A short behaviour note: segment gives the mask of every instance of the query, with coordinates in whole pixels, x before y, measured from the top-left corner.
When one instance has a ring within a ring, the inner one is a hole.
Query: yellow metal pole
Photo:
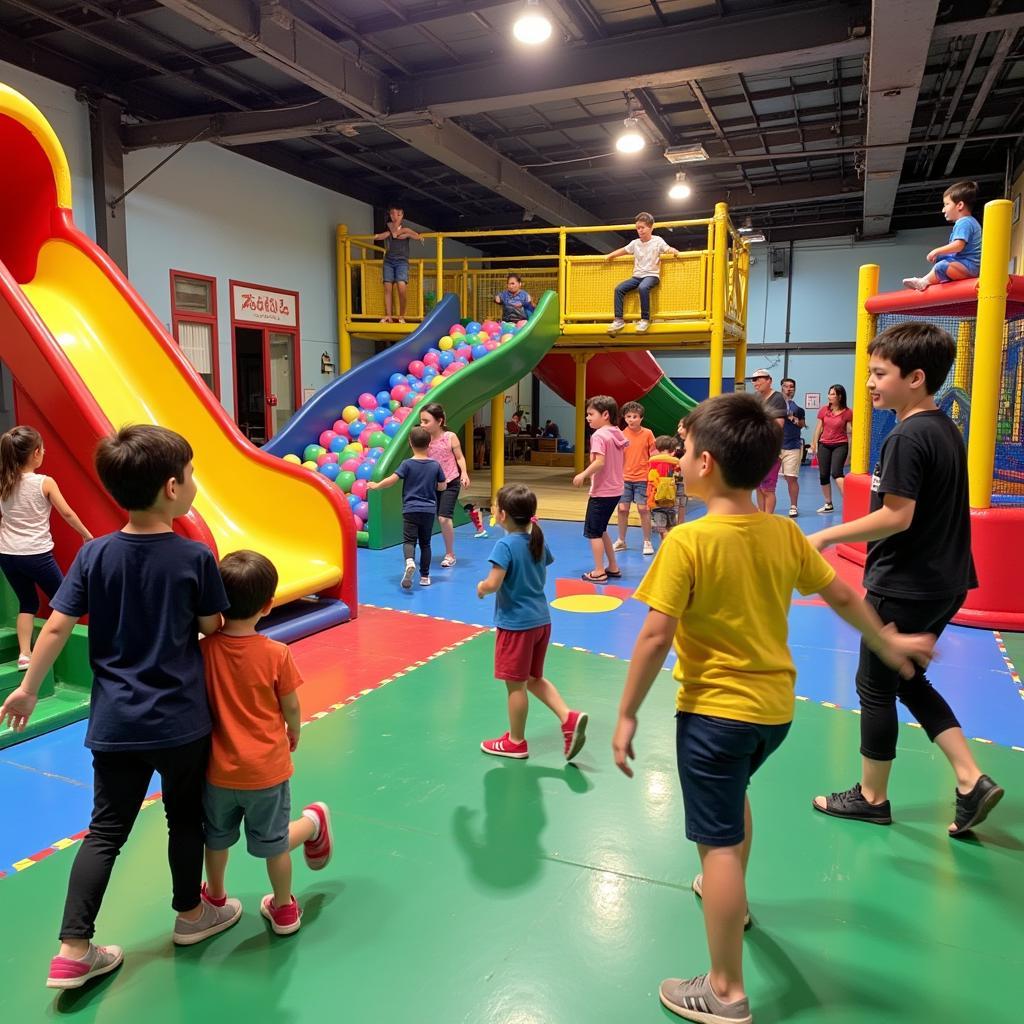
[[[574,469],[577,474],[584,470],[586,462],[585,442],[586,438],[586,368],[590,355],[586,353],[574,353],[573,357],[575,362],[575,436]]]
[[[443,236],[439,233],[436,237],[436,266],[435,289],[435,295],[436,301],[440,301],[442,293],[443,283]]]
[[[338,224],[336,232],[337,317],[339,345],[339,373],[347,373],[352,367],[351,337],[346,325],[346,311],[350,311],[350,281],[351,277],[348,258],[347,224]]]
[[[740,309],[740,335],[735,346],[735,360],[734,373],[735,383],[734,390],[738,392],[745,390],[747,346],[747,319],[749,288],[749,265],[750,259],[749,246],[744,244],[739,255],[739,278],[742,291],[742,303]]]
[[[974,350],[974,360],[971,393],[971,411],[968,450],[969,500],[971,508],[982,509],[990,507],[991,502],[1000,384],[1002,340],[1005,321],[1012,206],[1011,200],[1000,199],[985,204],[984,223]]]
[[[712,297],[710,351],[709,396],[716,396],[722,393],[727,282],[728,206],[724,203],[719,203],[715,205],[714,224],[714,248],[711,272],[711,290]]]
[[[852,410],[853,408],[851,471],[856,474],[869,473],[872,409],[872,403],[867,389],[868,367],[868,346],[875,333],[875,316],[866,310],[866,302],[878,292],[879,266],[873,263],[859,267],[856,329],[855,366],[853,379]]]
[[[567,268],[566,261],[566,243],[567,237],[564,229],[559,230],[559,251],[557,285],[559,299],[560,331],[564,331],[565,325],[565,317],[567,304],[566,291]]]
[[[956,345],[956,354],[953,375],[952,386],[969,393],[973,358],[972,359],[972,333],[970,321],[965,319],[959,323],[957,330]]]
[[[491,400],[491,504],[492,514],[496,514],[497,504],[497,493],[504,485],[505,468],[504,421],[504,393],[500,393]]]

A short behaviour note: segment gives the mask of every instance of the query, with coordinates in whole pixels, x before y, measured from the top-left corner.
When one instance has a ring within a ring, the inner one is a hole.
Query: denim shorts
[[[614,496],[604,497],[590,496],[587,504],[584,523],[584,537],[588,539],[601,539],[607,531],[608,526],[615,511],[620,499]]]
[[[389,257],[385,257],[383,264],[383,283],[408,283],[409,277],[409,264],[407,260],[403,259],[393,259]]]
[[[619,503],[627,507],[632,503],[636,505],[638,509],[646,508],[647,504],[647,481],[624,481],[622,496]]]
[[[744,808],[746,790],[752,776],[785,739],[791,724],[764,725],[678,711],[677,716],[677,763],[684,801],[686,835],[691,841],[709,846],[726,847],[741,844],[745,837]]]
[[[656,530],[669,530],[676,526],[678,521],[678,511],[675,505],[666,507],[656,507],[651,510],[652,527]]]
[[[203,798],[207,847],[213,850],[225,850],[234,845],[240,837],[240,826],[244,820],[247,848],[250,855],[264,860],[289,851],[290,787],[288,780],[275,786],[257,790],[229,789],[206,783]]]

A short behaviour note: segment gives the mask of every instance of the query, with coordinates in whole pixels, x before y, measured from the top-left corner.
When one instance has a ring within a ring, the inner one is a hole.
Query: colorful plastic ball
[[[432,379],[430,383],[430,387],[434,388],[440,385],[443,381],[445,377],[439,375]]]
[[[490,352],[495,350],[498,346],[498,343],[492,340],[488,340],[483,346],[486,352]]]
[[[422,383],[428,384],[440,371],[440,367],[427,367],[425,370]]]
[[[464,369],[466,364],[459,362],[454,362],[444,373],[449,376],[454,374]]]
[[[330,443],[339,435],[334,431],[329,429],[322,432],[318,439],[318,443],[323,447],[330,450]]]
[[[423,357],[422,361],[426,367],[439,365],[441,353],[426,352]]]
[[[360,458],[356,456],[352,456],[345,459],[341,463],[341,469],[350,472],[354,472],[360,463]]]
[[[337,453],[333,452],[325,452],[318,456],[315,461],[319,467],[326,463],[337,463],[338,459]]]
[[[449,336],[453,336],[457,334],[466,334],[466,329],[461,323],[455,323],[449,328],[448,332]]]
[[[481,323],[476,321],[470,321],[465,328],[466,333],[471,335],[478,333],[481,329]]]
[[[317,465],[315,461],[307,460],[301,463],[302,467],[309,470],[317,471],[319,467]]]
[[[374,471],[374,466],[369,462],[363,461],[355,472],[355,479],[359,479],[368,481],[372,476]]]
[[[390,399],[390,395],[389,390],[381,390],[375,395],[376,402],[376,406],[379,407],[386,404]]]
[[[453,346],[453,340],[451,336],[447,335],[439,339],[438,346],[442,352],[451,349]]]
[[[510,332],[506,332],[500,336],[500,342],[505,343],[511,340],[515,336]]]
[[[341,467],[336,463],[324,463],[319,468],[319,472],[329,480],[334,480],[341,474]]]
[[[383,425],[383,432],[390,438],[394,437],[400,428],[401,422],[393,417]]]
[[[387,443],[387,434],[379,430],[370,434],[369,439],[369,444],[371,448],[376,447],[384,447]]]
[[[340,419],[333,424],[332,429],[337,436],[343,437],[347,437],[349,432],[349,423]]]
[[[359,500],[363,501],[367,500],[368,489],[367,484],[367,480],[357,478],[352,485],[350,497],[354,496]]]
[[[377,403],[376,399],[374,395],[367,392],[359,395],[357,402],[360,409],[367,410],[375,408]]]
[[[317,458],[321,455],[325,453],[326,449],[322,446],[318,444],[309,444],[304,449],[302,458],[304,462],[312,462],[315,464]]]
[[[355,508],[354,513],[356,518],[365,522],[369,514],[369,509],[367,501],[363,501]]]
[[[402,406],[407,410],[413,406],[417,397],[417,393],[411,390],[402,400]]]
[[[470,346],[462,345],[455,350],[456,356],[459,359],[468,362],[472,357],[472,350]]]
[[[455,356],[451,351],[444,351],[440,358],[440,365],[442,368],[446,368],[454,362]]]
[[[344,436],[336,435],[334,439],[330,442],[329,451],[336,454],[340,453],[351,443],[349,438]]]
[[[403,373],[396,372],[391,375],[389,379],[389,387],[393,388],[401,384],[407,383],[406,377]]]
[[[357,419],[359,415],[359,409],[353,405],[349,405],[343,409],[341,418],[345,423],[350,423]]]
[[[411,389],[410,383],[402,383],[394,387],[391,392],[391,399],[400,402]]]
[[[360,458],[364,452],[364,446],[357,442],[352,442],[342,451],[343,458],[348,458],[353,457]]]
[[[425,368],[424,363],[420,360],[414,360],[409,364],[408,371],[410,376],[418,379],[422,377]]]
[[[378,407],[372,414],[372,422],[375,427],[379,427],[390,415],[390,410],[387,408]]]
[[[411,408],[404,405],[395,411],[395,418],[402,424],[411,414]],[[414,393],[410,392],[410,396]]]
[[[288,454],[283,457],[283,461],[288,462],[292,464],[301,465],[302,460],[296,455],[292,454]]]
[[[401,405],[400,400],[392,399],[389,403],[389,409],[393,414]]]
[[[487,350],[484,345],[478,343],[472,347],[472,355],[474,359],[479,359],[487,354]]]
[[[348,493],[356,477],[354,472],[341,470],[336,478],[335,482],[343,492]]]
[[[353,514],[353,521],[356,532],[362,532],[365,528],[365,521],[357,515]]]
[[[366,424],[361,421],[354,421],[350,426],[350,433],[351,437],[356,438],[360,437],[366,426]]]
[[[425,396],[423,393],[416,393],[413,398],[413,405],[414,407],[424,400]]]
[[[351,492],[346,495],[346,500],[349,506],[350,510],[354,511],[355,508],[362,499],[357,495]]]
[[[524,328],[527,324],[527,320],[520,320],[515,323],[516,329],[520,329]]]

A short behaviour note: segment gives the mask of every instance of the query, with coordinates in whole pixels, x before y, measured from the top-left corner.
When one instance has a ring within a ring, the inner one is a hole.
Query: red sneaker
[[[88,951],[83,958],[79,959],[57,956],[52,958],[45,987],[64,990],[78,988],[90,980],[115,970],[123,961],[123,950],[117,946],[97,946],[90,944]]]
[[[263,916],[268,919],[274,932],[279,935],[291,934],[299,930],[301,923],[302,909],[293,895],[290,903],[282,907],[277,907],[274,903],[273,894],[268,894],[262,899],[260,909]]]
[[[502,737],[481,742],[481,749],[486,753],[498,756],[517,759],[524,759],[528,757],[528,745],[526,740],[516,743],[511,740],[507,731]]]
[[[201,897],[202,901],[216,907],[225,907],[227,899],[226,892],[223,897],[217,898],[212,897],[209,892],[207,883],[204,881],[201,886]]]
[[[304,856],[307,866],[312,870],[321,870],[329,863],[333,850],[333,841],[329,808],[325,803],[315,802],[305,807],[303,812],[312,812],[317,818],[319,829],[317,838],[303,843]]]
[[[578,755],[586,742],[586,730],[588,722],[588,714],[578,711],[570,711],[566,721],[562,726],[564,742],[564,753],[566,760],[570,761]]]

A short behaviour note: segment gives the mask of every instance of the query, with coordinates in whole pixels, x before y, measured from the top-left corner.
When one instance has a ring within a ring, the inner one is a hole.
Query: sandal
[[[602,573],[598,575],[591,572],[586,572],[581,575],[581,578],[585,581],[594,584],[604,584],[608,582],[608,574]]]
[[[825,797],[825,807],[819,806],[816,801],[812,801],[812,807],[822,813],[837,817],[864,821],[881,825],[892,825],[891,806],[888,800],[878,804],[871,804],[862,794],[860,782],[847,791],[834,793]]]
[[[976,826],[984,821],[992,809],[997,805],[1004,795],[1004,789],[996,784],[989,776],[982,774],[969,794],[965,795],[956,790],[956,799],[955,828],[948,833],[952,837],[959,837],[969,832]]]
[[[622,577],[622,571],[613,571],[606,568],[605,573],[605,577],[610,578],[617,579]]]
[[[449,568],[455,565],[457,561],[455,555],[445,555],[440,564],[442,568]]]

